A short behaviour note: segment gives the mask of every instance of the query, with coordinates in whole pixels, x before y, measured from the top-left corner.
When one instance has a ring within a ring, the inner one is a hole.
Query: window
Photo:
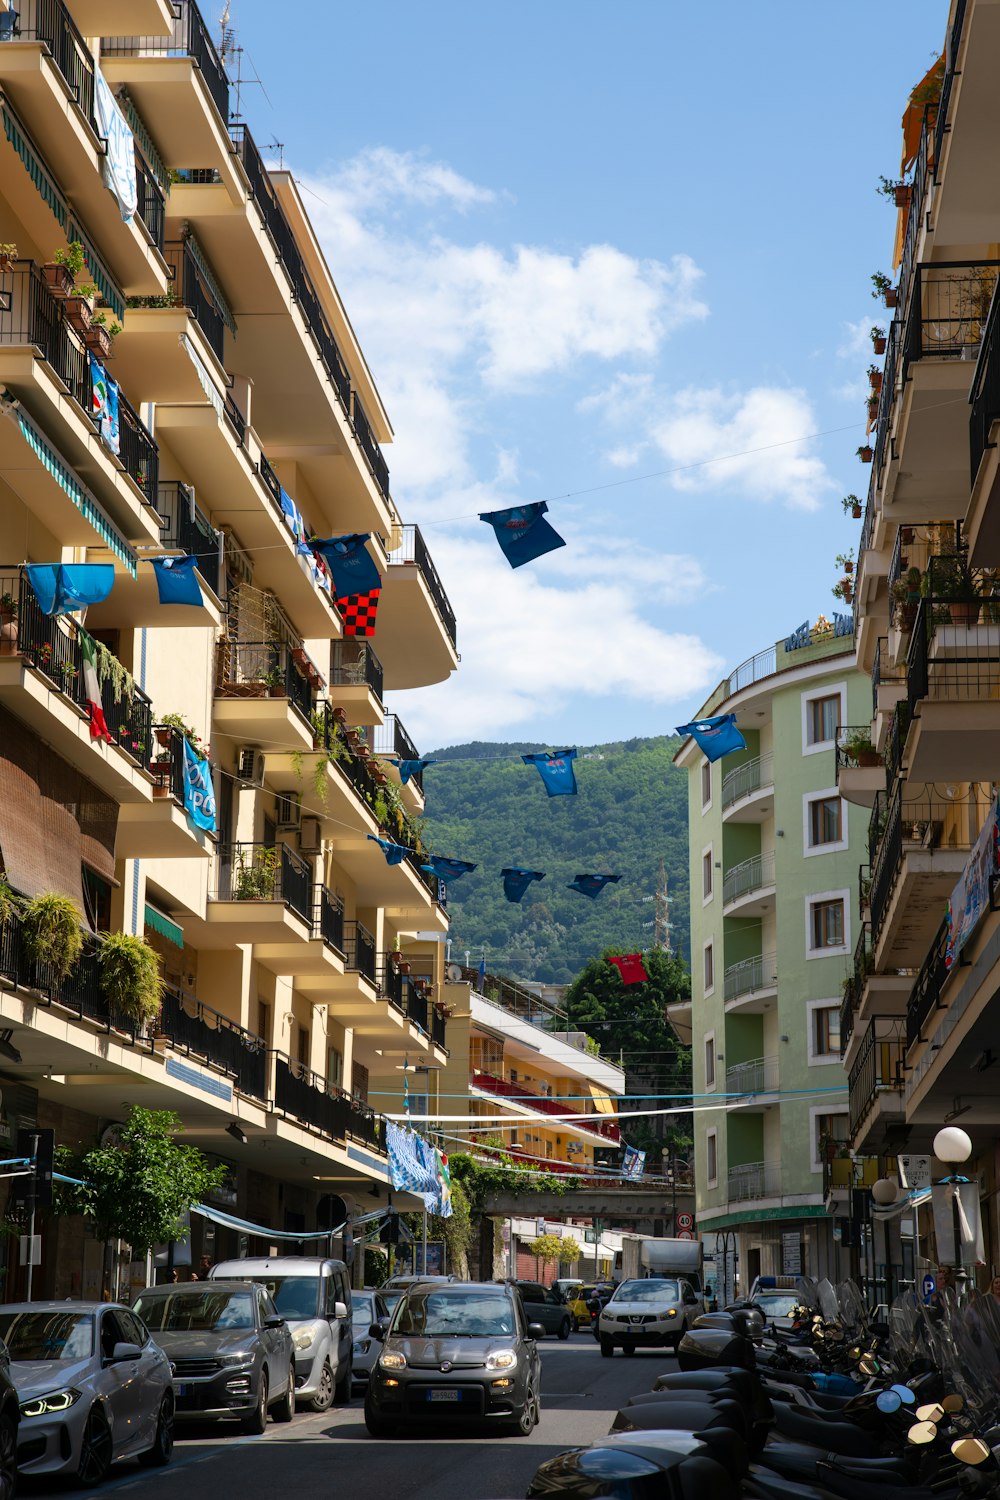
[[[713,1090],[716,1084],[715,1055],[715,1040],[714,1033],[709,1033],[704,1040],[705,1076],[705,1090]]]
[[[812,902],[810,909],[810,946],[814,951],[833,950],[842,950],[845,946],[845,902],[842,896],[835,899],[823,899]]]
[[[704,994],[710,994],[714,988],[714,944],[710,942],[705,944],[703,952],[704,974]]]
[[[702,869],[703,903],[709,901],[713,895],[713,852],[710,846],[702,855]]]
[[[717,1132],[714,1128],[707,1132],[706,1139],[706,1174],[708,1187],[716,1187],[718,1182]]]
[[[842,837],[842,806],[840,797],[835,795],[822,797],[809,802],[809,846],[814,847],[839,842]]]
[[[821,1170],[824,1160],[834,1160],[850,1140],[849,1117],[847,1113],[830,1113],[821,1109],[810,1110],[812,1170],[817,1171]]]
[[[809,1063],[839,1060],[840,1052],[840,1008],[836,1003],[821,1001],[808,1003],[807,1010],[809,1032],[808,1037]]]
[[[834,740],[839,726],[841,702],[839,693],[809,700],[807,707],[808,721],[808,744],[828,743]]]
[[[701,767],[701,785],[702,807],[703,811],[707,810],[712,804],[712,773],[711,762],[704,760]]]

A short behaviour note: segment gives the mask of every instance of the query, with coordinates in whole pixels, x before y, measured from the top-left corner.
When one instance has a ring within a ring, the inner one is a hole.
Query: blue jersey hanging
[[[577,875],[567,888],[572,889],[592,899],[596,898],[608,883],[618,883],[622,876],[615,874],[586,873]]]
[[[373,835],[367,835],[368,839],[377,843],[383,851],[387,864],[391,866],[400,864],[410,851],[407,846],[398,845],[390,840],[380,838]]]
[[[543,555],[566,545],[565,541],[543,517],[548,508],[544,501],[492,512],[480,513],[480,520],[492,526],[499,544],[511,567],[516,568]]]
[[[709,761],[713,762],[734,751],[747,748],[745,739],[736,725],[736,716],[732,713],[699,720],[677,727],[677,734],[689,735],[695,740]]]
[[[402,784],[406,785],[412,776],[421,772],[428,766],[437,763],[432,757],[406,760],[400,759],[397,763]]]
[[[503,879],[503,887],[505,898],[511,903],[519,903],[529,886],[535,881],[541,881],[545,873],[517,867],[506,867],[501,872]]]
[[[102,602],[111,592],[114,582],[114,564],[81,563],[77,564],[28,564],[25,570],[43,613],[50,616],[63,615],[82,609],[87,605]]]
[[[522,762],[527,765],[534,765],[539,773],[549,797],[560,795],[577,795],[577,785],[573,763],[577,755],[575,747],[558,751],[527,754],[521,756]]]
[[[420,868],[431,873],[443,880],[456,880],[465,873],[473,871],[477,868],[476,864],[461,860],[432,855],[428,857],[426,862]]]
[[[194,554],[180,557],[174,557],[151,559],[157,584],[160,605],[179,604],[201,606],[203,602],[201,592],[195,573],[198,559]]]
[[[183,749],[183,785],[185,810],[193,823],[201,829],[212,833],[216,832],[216,809],[210,764],[207,758],[197,754],[185,735],[182,739]]]
[[[371,533],[351,534],[323,539],[313,539],[311,547],[324,558],[332,574],[335,595],[338,599],[366,594],[381,589],[381,579],[376,565],[365,545]]]

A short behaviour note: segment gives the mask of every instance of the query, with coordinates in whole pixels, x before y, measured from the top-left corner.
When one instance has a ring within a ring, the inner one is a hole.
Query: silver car
[[[612,1357],[616,1346],[621,1347],[626,1355],[633,1354],[638,1347],[676,1347],[690,1322],[704,1310],[703,1300],[684,1277],[653,1277],[623,1281],[600,1312],[598,1334],[602,1356]]]
[[[363,1389],[367,1384],[374,1363],[381,1351],[381,1345],[370,1337],[369,1331],[372,1324],[377,1323],[387,1329],[390,1318],[390,1310],[381,1292],[367,1288],[352,1291],[353,1342],[352,1379],[354,1385]]]
[[[169,1359],[151,1338],[141,1319],[126,1307],[102,1303],[64,1301],[0,1305],[0,1336],[10,1349],[12,1378],[17,1389],[20,1409],[17,1456],[19,1473],[73,1476],[88,1488],[100,1483],[115,1460],[134,1457],[147,1464],[166,1465],[173,1449],[174,1399]]]

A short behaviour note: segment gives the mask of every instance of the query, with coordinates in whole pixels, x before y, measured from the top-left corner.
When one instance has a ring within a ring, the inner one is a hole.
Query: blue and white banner
[[[184,804],[187,815],[198,828],[213,834],[216,830],[216,809],[210,764],[207,758],[198,755],[186,737],[182,735]]]
[[[82,609],[87,605],[102,602],[111,592],[114,582],[114,564],[81,563],[77,564],[28,564],[25,570],[43,613],[50,616],[63,615]]]
[[[384,853],[387,864],[391,866],[399,865],[406,857],[410,851],[407,846],[398,845],[392,841],[368,834],[368,840],[377,843]]]
[[[386,1121],[386,1142],[392,1188],[408,1191],[422,1197],[428,1210],[446,1217],[451,1215],[450,1177],[443,1180],[438,1154],[433,1146],[422,1137],[393,1121]]]
[[[573,763],[578,753],[574,747],[558,751],[526,754],[521,756],[522,762],[527,765],[533,765],[538,770],[549,797],[560,795],[577,795],[577,786]]]
[[[194,554],[180,557],[157,558],[151,560],[157,583],[159,603],[163,605],[192,605],[200,607],[203,601],[198,581],[195,575],[198,559]]]
[[[94,69],[94,105],[98,134],[106,139],[107,147],[104,163],[105,183],[116,197],[123,222],[130,223],[138,207],[138,196],[133,133],[116,101],[99,67]]]
[[[734,751],[746,748],[746,741],[736,725],[736,716],[731,713],[695,721],[675,728],[678,734],[691,735],[709,761],[713,762]]]
[[[631,1146],[626,1145],[624,1149],[624,1155],[621,1172],[623,1178],[636,1179],[643,1175],[646,1156],[645,1152]]]
[[[492,526],[499,544],[511,567],[516,568],[543,555],[566,545],[565,541],[543,517],[548,508],[544,501],[479,515],[480,520]]]
[[[332,574],[335,595],[338,599],[368,593],[381,588],[381,578],[376,565],[365,545],[371,533],[351,534],[312,541],[312,548],[324,558]]]

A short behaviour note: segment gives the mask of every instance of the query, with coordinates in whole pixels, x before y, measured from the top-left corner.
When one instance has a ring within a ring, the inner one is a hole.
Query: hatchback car
[[[623,1281],[600,1312],[598,1326],[600,1348],[603,1356],[612,1358],[615,1347],[621,1347],[626,1355],[634,1354],[637,1347],[676,1347],[691,1321],[704,1311],[703,1302],[689,1282],[683,1278],[648,1278]]]
[[[353,1323],[352,1384],[363,1389],[369,1378],[371,1369],[381,1350],[381,1345],[370,1336],[371,1323],[379,1323],[383,1328],[387,1328],[390,1320],[390,1311],[381,1292],[368,1288],[360,1290],[353,1290],[351,1294]]]
[[[545,1332],[554,1334],[561,1340],[566,1340],[573,1329],[573,1313],[562,1292],[556,1287],[547,1289],[539,1283],[528,1281],[516,1281],[515,1285],[520,1293],[529,1321],[539,1324]]]
[[[544,1332],[539,1325],[528,1322],[519,1294],[509,1285],[493,1283],[416,1283],[406,1292],[396,1308],[387,1333],[373,1323],[369,1334],[382,1346],[370,1376],[365,1405],[365,1424],[373,1437],[391,1436],[403,1422],[418,1422],[423,1426],[444,1422],[493,1426],[527,1437],[539,1420],[540,1360],[535,1340]]]
[[[291,1335],[264,1286],[251,1283],[217,1281],[146,1288],[133,1305],[174,1365],[177,1418],[238,1418],[246,1432],[263,1433],[271,1407],[277,1421],[290,1421],[295,1414],[295,1368]]]
[[[147,1464],[167,1464],[173,1448],[174,1400],[169,1359],[152,1340],[144,1324],[127,1308],[112,1304],[65,1301],[2,1305],[0,1309],[0,1335],[10,1352],[10,1375],[17,1389],[20,1412],[17,1446],[17,1467],[23,1475],[70,1476],[89,1488],[101,1482],[115,1460],[134,1457]]]

